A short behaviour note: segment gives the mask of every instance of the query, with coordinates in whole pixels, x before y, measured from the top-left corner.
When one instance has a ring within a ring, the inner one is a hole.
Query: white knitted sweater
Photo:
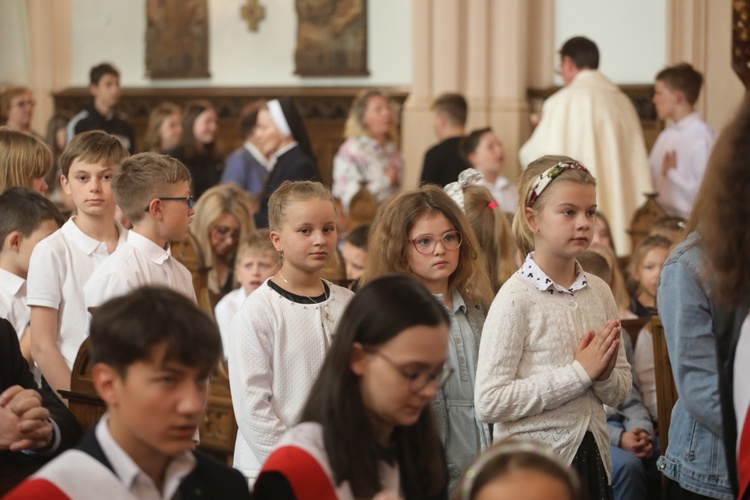
[[[346,306],[354,295],[350,290],[328,283],[330,295],[326,301],[319,304],[300,304],[283,297],[269,286],[267,281],[248,297],[231,322],[229,339],[228,366],[232,401],[239,430],[235,445],[234,466],[247,477],[255,478],[268,455],[288,428],[297,424],[312,385],[317,377],[331,343],[333,332]],[[327,319],[326,310],[333,322]]]
[[[604,404],[615,407],[628,395],[633,380],[623,348],[619,350],[616,366],[607,380],[593,383],[579,362],[574,360],[575,351],[582,335],[588,330],[600,331],[606,321],[618,317],[617,309],[609,287],[595,276],[587,274],[588,285],[572,294],[541,292],[521,274],[515,273],[503,286],[494,300],[488,313],[480,345],[475,390],[475,406],[478,417],[487,422],[494,422],[494,441],[509,437],[539,441],[555,450],[570,464],[588,429],[593,433],[608,474],[611,468]]]

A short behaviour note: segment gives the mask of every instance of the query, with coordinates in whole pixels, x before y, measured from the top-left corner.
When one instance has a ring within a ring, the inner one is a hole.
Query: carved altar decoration
[[[732,65],[735,72],[743,83],[746,88],[750,89],[750,0],[733,0],[732,36]]]
[[[265,7],[260,4],[258,0],[246,0],[246,4],[242,6],[240,10],[242,18],[246,20],[250,31],[257,32],[259,22],[265,18]]]
[[[303,76],[365,76],[370,74],[367,68],[367,0],[295,0],[298,19],[297,44],[295,54],[296,74]]]
[[[148,76],[153,79],[209,77],[208,64],[209,47],[208,42],[208,7],[207,0],[146,0],[147,25],[146,36],[146,71]]]

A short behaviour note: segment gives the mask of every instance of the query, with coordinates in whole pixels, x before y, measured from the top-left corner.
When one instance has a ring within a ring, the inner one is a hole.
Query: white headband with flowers
[[[447,184],[444,188],[445,192],[453,199],[463,212],[465,212],[464,196],[463,191],[465,188],[473,185],[477,185],[483,178],[483,174],[474,168],[468,168],[460,173],[458,177],[458,181]]]
[[[567,170],[572,169],[578,169],[589,173],[588,169],[577,161],[563,161],[554,165],[546,170],[536,178],[528,197],[526,205],[527,207],[531,207],[536,200],[551,182],[561,174]]]

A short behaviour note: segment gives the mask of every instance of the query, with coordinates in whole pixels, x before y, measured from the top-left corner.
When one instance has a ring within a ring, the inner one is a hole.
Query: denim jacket
[[[715,304],[708,298],[711,286],[704,278],[705,254],[698,236],[694,232],[672,251],[662,270],[657,297],[658,311],[664,327],[672,369],[679,398],[672,411],[668,449],[658,460],[658,467],[669,478],[679,483],[683,489],[713,498],[730,500],[734,498],[729,480],[724,449],[714,327]]]

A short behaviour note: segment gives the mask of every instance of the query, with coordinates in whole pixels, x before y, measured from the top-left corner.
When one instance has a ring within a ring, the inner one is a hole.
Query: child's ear
[[[269,236],[272,243],[277,251],[277,252],[281,252],[282,250],[280,239],[279,235],[277,231],[270,231]]]
[[[18,252],[23,241],[24,237],[20,231],[13,231],[8,235],[3,243],[3,249],[7,249],[13,252]]]
[[[536,211],[532,208],[526,207],[524,212],[527,221],[532,230],[536,232],[538,228],[536,217]]]
[[[364,349],[362,344],[356,342],[352,344],[350,356],[350,368],[355,375],[362,376],[364,373],[366,362],[366,358]]]
[[[468,158],[469,162],[471,165],[475,165],[476,153],[470,153],[469,155],[468,153]]]
[[[68,179],[63,173],[60,177],[60,184],[63,190],[68,195],[72,196],[72,194]]]
[[[119,401],[119,387],[122,382],[122,378],[114,368],[104,363],[96,363],[92,369],[92,376],[94,385],[97,392],[104,402],[109,406],[116,406]]]

